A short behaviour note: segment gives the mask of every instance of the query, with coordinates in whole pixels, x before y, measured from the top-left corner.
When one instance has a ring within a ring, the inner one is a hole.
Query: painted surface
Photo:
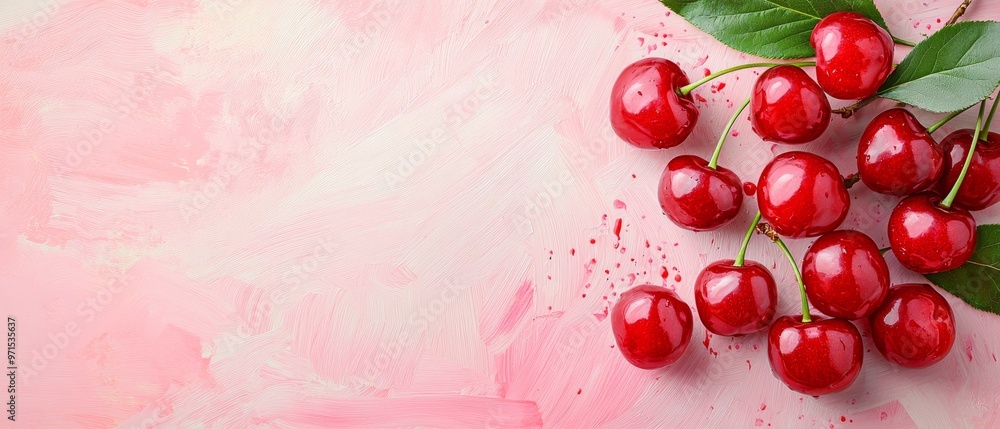
[[[701,265],[733,256],[756,203],[751,198],[735,224],[713,233],[694,234],[674,227],[661,213],[653,191],[665,161],[683,152],[708,156],[732,108],[744,99],[757,70],[737,73],[695,91],[702,118],[692,137],[678,149],[643,153],[618,140],[607,126],[607,96],[621,68],[645,55],[673,58],[693,77],[750,59],[722,46],[652,0],[422,1],[112,0],[9,0],[0,5],[0,260],[3,310],[17,319],[18,385],[17,427],[101,428],[532,427],[871,427],[1000,427],[999,320],[953,299],[959,334],[954,350],[941,365],[914,372],[884,363],[866,337],[865,366],[857,383],[846,392],[817,399],[793,393],[770,375],[762,334],[733,339],[707,336],[699,323],[686,357],[669,369],[643,372],[628,365],[615,349],[606,315],[618,293],[640,282],[664,283],[693,304],[691,285]],[[938,29],[958,0],[884,2],[879,5],[896,35],[911,40]],[[720,161],[751,182],[772,154],[790,149],[761,143],[741,119]],[[880,109],[871,107],[852,120],[835,119],[827,135],[803,148],[825,154],[849,174],[862,125]],[[846,227],[862,229],[886,246],[885,220],[895,200],[857,186]],[[756,238],[748,256],[773,268],[781,289],[780,313],[791,313],[798,307],[791,270],[771,244]],[[976,1],[967,19],[1000,19],[1000,3]],[[889,258],[895,282],[918,280]],[[1000,209],[977,213],[980,224],[1000,220]],[[801,256],[809,241],[793,240],[792,251]],[[966,114],[943,132],[972,122]]]

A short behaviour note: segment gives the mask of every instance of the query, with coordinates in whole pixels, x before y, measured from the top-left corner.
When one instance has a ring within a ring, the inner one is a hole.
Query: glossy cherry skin
[[[624,69],[613,86],[610,105],[610,115],[612,127],[620,138],[637,147],[645,149],[661,149],[673,147],[683,142],[695,127],[699,114],[690,95],[681,96],[676,90],[690,83],[687,76],[674,62],[659,58],[646,58],[630,65]]]
[[[885,302],[870,318],[870,323],[873,341],[879,351],[888,361],[902,366],[914,368],[926,367],[942,360],[950,351],[955,339],[954,318],[950,303],[928,284],[902,284],[892,288]]]
[[[715,169],[709,168],[707,161],[697,156],[684,155],[673,158],[665,168],[659,181],[658,198],[662,209],[674,223],[686,229],[697,231],[713,230],[730,222],[740,211],[744,196],[742,189],[742,183],[737,175],[730,170],[719,166]]]
[[[773,373],[792,390],[809,395],[816,396],[842,391],[850,386],[858,376],[863,360],[861,335],[854,325],[844,319],[827,319],[813,316],[811,322],[803,323],[800,316],[784,316],[777,319],[770,329],[768,335],[768,357]]]
[[[777,292],[775,281],[765,266],[753,261],[745,260],[743,266],[733,266],[734,260],[720,260],[709,265],[696,277],[694,289],[696,307],[700,318],[706,329],[715,334],[729,336],[737,336],[756,332],[768,326],[774,318],[776,312]]]
[[[946,208],[939,205],[941,198],[931,193],[922,193],[910,196],[900,201],[890,215],[888,226],[888,236],[893,253],[901,264],[912,271],[923,274],[942,272],[956,268],[969,260],[974,250],[976,241],[976,223],[969,211],[959,207]]]
[[[762,139],[773,142],[799,144],[813,141],[825,132],[830,122],[831,114],[829,102],[822,90],[802,69],[794,66],[783,65],[771,68],[760,75],[753,88],[750,106],[752,128]]]
[[[970,167],[955,200],[954,204],[971,211],[983,210],[997,203],[1000,199],[1000,134],[989,132],[987,140],[978,142]],[[945,173],[939,183],[938,191],[942,195],[947,195],[960,174],[975,132],[969,129],[964,129],[953,132],[943,140],[941,146],[945,154]]]
[[[872,120],[863,133],[858,147],[857,164],[861,179],[869,188],[878,193],[893,195],[907,195],[929,189],[937,183],[944,171],[945,161],[945,153],[921,124],[906,109],[894,108],[881,113]]]
[[[888,32],[863,15],[852,12],[836,12],[822,19],[814,28],[811,35],[810,42],[816,53],[816,74],[819,85],[831,96],[839,99],[850,100],[860,99],[873,95],[885,81],[892,70],[894,47],[894,43]]]
[[[843,178],[835,165],[823,158],[813,154],[804,152],[789,152],[777,156],[764,168],[757,184],[758,190],[757,195],[758,205],[763,216],[780,235],[791,237],[813,237],[836,229],[845,219],[850,206],[850,199]]]
[[[693,327],[693,319],[690,307],[679,298],[676,293],[662,287],[647,284],[635,287],[621,294],[611,313],[612,329],[619,349],[626,359],[635,366],[644,369],[655,369],[671,364],[681,357],[689,344]]]
[[[802,276],[810,304],[828,316],[847,319],[857,319],[869,316],[883,302],[889,289],[890,279],[888,267],[877,246],[873,240],[861,232],[850,230],[839,230],[822,235],[810,246],[804,257],[802,267]]]

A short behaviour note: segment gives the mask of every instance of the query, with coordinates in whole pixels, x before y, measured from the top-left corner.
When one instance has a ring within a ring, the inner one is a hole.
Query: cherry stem
[[[952,16],[945,24],[945,26],[954,24],[966,11],[970,4],[971,4],[972,0],[965,0],[956,10]]]
[[[717,162],[724,144],[728,136],[731,129],[738,118],[750,102],[752,98],[748,98],[733,115],[727,124],[718,142],[708,165],[709,168],[713,169],[717,169]]]
[[[928,128],[926,130],[928,134],[931,134],[969,108],[967,108],[952,113],[943,118],[942,120]]]
[[[944,200],[941,201],[940,205],[946,208],[950,208],[956,197],[970,167],[982,128],[983,120],[985,111],[986,101],[984,100],[980,105],[978,117],[974,135],[962,170],[951,190]]]
[[[732,266],[739,267],[743,267],[745,260],[745,255],[751,238],[757,226],[761,220],[762,216],[761,212],[758,211],[750,227],[747,231],[743,240],[741,248]]]
[[[911,47],[915,47],[916,43],[895,37],[893,37],[893,41],[897,44],[898,44]]]
[[[677,90],[681,96],[685,96],[698,87],[716,78],[729,73],[749,68],[764,67],[772,67],[782,65],[790,65],[799,67],[814,66],[816,62],[793,62],[791,63],[750,63],[736,66],[713,73],[703,78],[688,85],[682,87]]]
[[[802,305],[802,322],[806,323],[811,322],[811,315],[809,309],[808,299],[805,291],[804,282],[796,261],[787,247],[780,238],[777,233],[768,223],[764,222],[757,225],[756,230],[760,233],[765,235],[769,238],[779,247],[790,262],[798,283]]]
[[[854,104],[837,109],[833,110],[832,109],[832,113],[839,114],[842,118],[846,119],[851,117],[859,110],[877,99],[878,98],[877,94],[866,98],[859,101]]]
[[[860,173],[854,173],[849,175],[844,178],[844,184],[847,189],[851,189],[854,185],[860,181],[861,179]]]
[[[999,99],[995,99],[993,104],[989,115],[986,121],[983,126],[983,130],[978,140],[987,141],[992,122],[997,111],[998,101],[1000,101],[1000,97],[997,98]]]

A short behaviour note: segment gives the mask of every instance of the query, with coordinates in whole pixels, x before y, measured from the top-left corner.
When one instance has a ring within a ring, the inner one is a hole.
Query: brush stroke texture
[[[640,152],[619,141],[607,126],[607,96],[622,67],[645,56],[671,57],[693,76],[751,59],[727,49],[651,0],[441,1],[259,0],[42,0],[0,4],[0,292],[4,309],[19,320],[19,427],[107,428],[112,427],[486,427],[872,427],[995,427],[1000,421],[998,318],[972,309],[952,297],[960,339],[944,363],[918,372],[890,367],[867,347],[865,369],[852,389],[820,399],[804,398],[774,380],[767,365],[763,335],[714,339],[699,325],[688,353],[672,368],[645,372],[629,366],[616,350],[606,317],[619,292],[642,282],[666,284],[692,303],[691,284],[700,265],[735,254],[754,203],[730,226],[711,234],[693,234],[676,228],[662,215],[653,195],[665,160],[680,153],[708,154],[735,103],[744,99],[757,70],[731,75],[695,92],[703,116],[684,146],[664,152]],[[895,35],[913,40],[942,26],[958,0],[878,2]],[[749,182],[779,148],[763,143],[739,120],[720,161]],[[840,124],[806,148],[826,154],[848,174],[861,128],[883,102]],[[864,230],[885,245],[884,222],[895,200],[860,188],[845,226]],[[756,240],[747,255],[772,267],[781,285],[781,312],[797,307],[791,272],[775,250]],[[966,19],[1000,19],[1000,4],[975,2]],[[896,282],[919,280],[890,260]],[[977,213],[980,222],[998,221],[999,209]],[[797,240],[791,250],[801,256],[809,241]],[[968,126],[968,114],[947,127]]]

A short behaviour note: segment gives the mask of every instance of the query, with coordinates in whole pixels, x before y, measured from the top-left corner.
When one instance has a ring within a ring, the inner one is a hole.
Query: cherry
[[[850,204],[849,195],[840,172],[834,164],[819,156],[804,152],[789,152],[777,156],[763,169],[757,185],[758,189],[757,200],[763,216],[779,234],[790,237],[813,237],[836,229],[846,217]]]
[[[611,313],[612,329],[619,349],[626,359],[635,366],[644,369],[654,369],[668,365],[678,360],[686,350],[692,334],[692,314],[688,305],[679,298],[676,293],[662,287],[647,284],[635,287],[621,294]]]
[[[872,339],[880,353],[889,361],[902,366],[914,368],[926,367],[942,360],[949,352],[955,340],[954,316],[949,302],[928,284],[901,284],[891,289],[885,302],[870,318]]]
[[[738,117],[749,103],[749,98],[734,114],[723,131],[710,161],[706,161],[700,157],[688,155],[673,158],[666,166],[660,180],[658,196],[661,207],[673,222],[684,228],[696,231],[712,230],[720,227],[732,220],[739,213],[743,200],[742,184],[738,176],[730,170],[717,166],[718,159],[728,134]]]
[[[863,360],[861,335],[855,326],[849,322],[841,319],[827,319],[814,317],[810,322],[804,322],[801,317],[784,316],[777,319],[771,327],[768,334],[768,357],[773,373],[791,389],[806,394],[816,396],[842,391],[851,385],[859,374]]]
[[[976,223],[969,211],[959,207],[945,207],[941,205],[941,198],[931,193],[920,193],[908,197],[899,202],[890,215],[888,227],[888,236],[893,253],[902,265],[913,271],[924,274],[948,271],[965,263],[971,256],[975,248],[976,236]]]
[[[879,193],[893,195],[907,195],[928,189],[936,183],[944,171],[945,155],[927,130],[906,109],[894,108],[881,113],[872,120],[863,133],[858,147],[857,164],[861,179],[872,190]]]
[[[734,265],[734,260],[721,260],[710,264],[702,270],[695,281],[695,301],[699,316],[706,329],[718,335],[733,336],[743,335],[759,331],[769,325],[776,314],[777,293],[775,281],[765,266],[753,261],[746,261],[740,266]]]
[[[702,158],[691,155],[683,155],[672,159],[667,165],[660,179],[658,196],[661,207],[672,221],[683,228],[696,231],[704,231],[719,228],[732,220],[740,211],[743,200],[742,183],[738,176],[730,170],[722,167],[710,168],[707,161]]]
[[[816,74],[819,85],[832,97],[848,100],[866,98],[876,93],[892,71],[894,43],[888,32],[863,15],[853,12],[836,12],[825,17],[815,26],[811,34],[810,42],[816,53]]]
[[[805,143],[815,140],[826,130],[830,122],[831,114],[829,102],[821,89],[801,68],[789,65],[780,65],[763,72],[754,85],[751,106],[751,121],[753,130],[764,140],[783,143]]]
[[[980,140],[973,156],[966,178],[955,199],[955,205],[973,211],[983,210],[997,203],[1000,199],[1000,134],[989,132],[985,140]],[[953,132],[942,141],[941,146],[945,155],[945,173],[938,185],[938,190],[943,194],[953,186],[961,172],[973,138],[974,130],[964,129]]]
[[[687,76],[675,63],[661,58],[646,58],[633,63],[624,69],[613,86],[610,107],[611,124],[617,135],[630,144],[643,149],[662,149],[676,146],[686,139],[693,129],[698,119],[699,114],[690,95],[681,95],[677,90],[689,83]]]
[[[720,260],[709,265],[701,271],[695,281],[694,291],[696,305],[700,319],[709,331],[719,335],[734,336],[744,335],[761,330],[772,321],[776,312],[777,294],[775,282],[769,271],[762,265],[753,261],[746,261],[745,256],[749,242],[762,217],[759,211],[745,235],[739,252],[735,260]]]
[[[856,319],[867,317],[881,304],[889,290],[890,280],[888,267],[877,246],[873,240],[861,232],[850,230],[840,230],[824,234],[815,241],[806,252],[802,266],[803,279],[809,301],[819,310],[829,316],[848,319]]]

